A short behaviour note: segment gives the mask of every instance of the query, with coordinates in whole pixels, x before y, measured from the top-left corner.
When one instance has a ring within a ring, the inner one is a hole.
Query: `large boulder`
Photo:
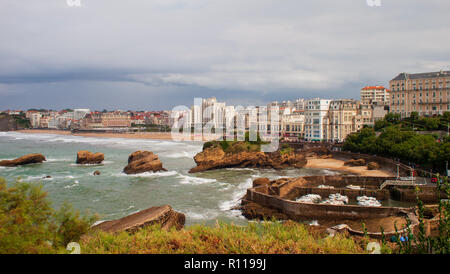
[[[41,163],[46,160],[45,156],[41,155],[43,154],[33,153],[35,154],[28,154],[13,160],[6,160],[0,161],[0,166],[11,167],[13,167],[21,165],[32,164],[37,163]]]
[[[129,155],[128,161],[128,165],[122,170],[127,174],[136,174],[145,172],[149,172],[166,171],[162,164],[157,155],[152,152],[148,151],[136,151]]]
[[[133,233],[146,226],[154,224],[161,224],[161,228],[166,229],[166,230],[175,227],[176,229],[180,229],[184,227],[185,221],[185,215],[174,210],[171,206],[167,205],[162,206],[149,208],[130,215],[116,220],[106,221],[99,224],[93,227],[101,230],[112,233],[124,231],[128,232]]]
[[[104,154],[102,153],[94,153],[87,151],[79,151],[77,154],[77,158],[76,163],[79,164],[99,164],[103,162],[104,158]]]
[[[361,158],[362,159],[352,159],[345,162],[344,163],[345,166],[364,166],[366,165],[366,161],[365,160]]]
[[[266,168],[281,169],[289,167],[300,168],[304,167],[307,162],[305,155],[292,151],[288,153],[280,153],[280,151],[272,152],[268,153],[264,152],[248,151],[243,151],[235,153],[225,153],[219,145],[215,147],[210,147],[199,153],[194,158],[197,166],[191,169],[189,173],[201,172],[214,169],[239,167],[258,168]]]
[[[367,166],[367,169],[370,170],[378,170],[380,169],[380,165],[376,162],[369,162]]]

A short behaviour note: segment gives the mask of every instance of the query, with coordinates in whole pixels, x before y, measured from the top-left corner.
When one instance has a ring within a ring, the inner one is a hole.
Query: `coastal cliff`
[[[27,119],[22,115],[16,115],[0,114],[0,131],[8,131],[25,129],[30,127],[30,123],[28,119]]]

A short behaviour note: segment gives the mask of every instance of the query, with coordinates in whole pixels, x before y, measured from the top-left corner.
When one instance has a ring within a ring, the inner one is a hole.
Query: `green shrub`
[[[42,185],[16,181],[12,186],[8,187],[4,179],[0,179],[0,253],[52,253],[61,252],[69,241],[78,241],[81,235],[87,232],[91,224],[95,221],[96,217],[80,217],[78,212],[72,212],[69,206],[65,205],[57,213],[52,209],[47,198],[47,193],[42,191]]]
[[[233,154],[243,152],[247,152],[248,150],[248,144],[244,142],[236,142],[227,148],[225,152]]]
[[[273,221],[260,223],[250,223],[245,226],[238,226],[231,224],[218,223],[214,226],[194,225],[181,230],[161,230],[159,225],[148,226],[134,234],[121,233],[116,235],[99,231],[82,239],[83,253],[101,254],[106,253],[122,253],[169,254],[308,254],[329,253],[333,254],[340,253],[364,253],[363,249],[352,239],[340,234],[333,237],[326,237],[322,234],[311,233],[306,226],[290,221],[283,223]]]
[[[205,142],[203,145],[203,150],[207,149],[208,148],[212,147],[216,144],[215,143],[214,141],[208,141],[210,142]]]
[[[226,150],[230,145],[231,142],[224,140],[220,142],[220,146],[222,147],[222,150],[226,151]]]

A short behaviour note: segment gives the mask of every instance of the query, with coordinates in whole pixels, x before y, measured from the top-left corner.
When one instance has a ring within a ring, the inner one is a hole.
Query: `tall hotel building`
[[[304,131],[305,131],[304,137],[306,141],[319,141],[328,140],[327,131],[326,129],[327,125],[328,117],[327,117],[330,104],[332,100],[316,98],[306,102]]]
[[[360,93],[361,97],[361,103],[364,104],[371,104],[375,103],[380,104],[384,104],[389,105],[389,90],[382,86],[367,86],[362,89]]]
[[[401,73],[389,82],[391,88],[390,97],[390,112],[401,114],[402,117],[409,117],[412,112],[416,112],[423,116],[428,116],[442,114],[447,111],[450,111],[450,71],[442,71],[438,72],[418,73],[413,74],[405,73]]]

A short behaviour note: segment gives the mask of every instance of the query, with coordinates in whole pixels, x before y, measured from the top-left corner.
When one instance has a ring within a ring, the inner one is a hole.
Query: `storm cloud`
[[[176,105],[191,105],[195,96],[214,96],[230,104],[264,104],[272,100],[319,97],[332,98],[359,98],[359,89],[366,85],[385,85],[400,72],[416,72],[450,70],[450,50],[449,1],[427,0],[382,0],[379,7],[370,7],[365,0],[318,0],[314,1],[268,0],[81,0],[81,7],[67,5],[67,0],[2,0],[0,7],[0,109],[42,107],[57,109],[77,107],[87,107],[95,109],[169,109]]]

